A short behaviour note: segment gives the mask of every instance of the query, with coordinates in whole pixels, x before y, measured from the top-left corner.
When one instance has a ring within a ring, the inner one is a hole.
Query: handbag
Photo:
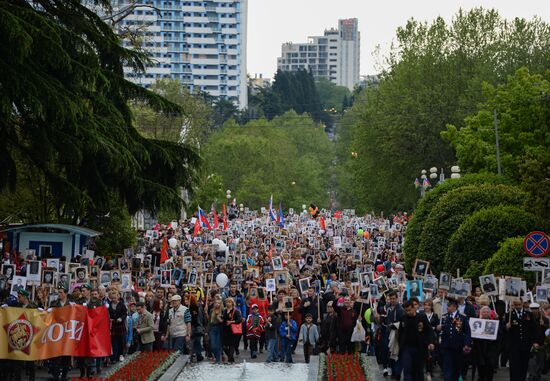
[[[231,331],[233,335],[242,335],[243,332],[241,323],[234,323],[232,324],[231,325]],[[231,316],[231,320],[233,320],[234,314],[235,313],[233,309],[233,311]]]

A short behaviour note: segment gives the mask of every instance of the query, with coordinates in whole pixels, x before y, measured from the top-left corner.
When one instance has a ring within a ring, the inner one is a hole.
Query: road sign
[[[550,269],[550,258],[542,258],[524,257],[523,260],[523,270],[526,271],[542,271],[548,269]]]
[[[550,240],[548,236],[543,232],[535,231],[530,233],[525,237],[524,242],[524,249],[527,254],[532,257],[542,257],[547,254],[550,248]]]

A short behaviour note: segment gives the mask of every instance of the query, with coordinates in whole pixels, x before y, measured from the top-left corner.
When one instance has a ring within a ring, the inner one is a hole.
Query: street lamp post
[[[420,190],[420,196],[424,197],[426,192],[432,185],[428,179],[427,173],[426,169],[421,171],[420,182],[417,177],[415,180],[415,187]],[[436,167],[432,167],[429,171],[430,172],[429,177],[432,181],[440,183],[445,181],[445,177],[443,167],[438,177],[437,173],[438,169]],[[460,170],[459,166],[451,166],[451,179],[458,179],[461,177]],[[439,182],[437,180],[439,176]]]
[[[231,190],[228,189],[226,192],[227,204],[229,207],[231,196]]]

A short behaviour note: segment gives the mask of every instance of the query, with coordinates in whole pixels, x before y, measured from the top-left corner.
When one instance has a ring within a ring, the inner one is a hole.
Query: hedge
[[[526,255],[523,248],[523,244],[524,236],[508,238],[500,243],[498,251],[495,252],[487,262],[484,270],[484,274],[493,274],[496,276],[510,276],[521,277],[531,284],[534,282],[535,276],[534,272],[527,272],[523,271],[523,259]]]
[[[470,185],[451,190],[443,195],[432,209],[424,224],[418,251],[423,259],[430,261],[430,268],[436,273],[443,270],[444,258],[440,253],[445,253],[451,236],[469,215],[484,208],[502,205],[522,206],[527,199],[527,194],[517,187],[500,184],[485,184],[481,185]]]
[[[486,174],[469,174],[455,180],[448,180],[442,183],[437,184],[434,188],[426,193],[425,197],[419,200],[412,217],[407,226],[405,243],[403,248],[405,260],[405,264],[407,271],[411,271],[415,261],[419,257],[418,250],[421,240],[421,235],[425,222],[438,199],[448,192],[459,187],[477,184],[505,184],[511,182],[502,176],[484,173]]]
[[[466,271],[470,265],[470,261],[482,261],[491,257],[498,249],[498,243],[510,237],[522,236],[533,230],[540,230],[542,225],[539,217],[522,209],[512,206],[498,206],[480,210],[470,215],[451,236],[445,258],[445,270],[453,272],[459,269]]]

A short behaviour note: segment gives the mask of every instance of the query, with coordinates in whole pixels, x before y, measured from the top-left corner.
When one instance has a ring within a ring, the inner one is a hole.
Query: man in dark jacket
[[[443,316],[441,325],[437,326],[437,330],[441,332],[441,351],[443,362],[444,381],[458,381],[462,368],[463,359],[465,353],[469,353],[472,345],[470,333],[470,329],[467,316],[458,313],[458,302],[454,299],[448,298],[448,313]]]
[[[424,381],[424,362],[428,350],[434,350],[435,337],[430,323],[425,314],[418,314],[414,303],[410,300],[404,303],[405,314],[400,320],[400,325],[398,331],[398,338],[400,351],[399,356],[400,361],[403,368],[405,381]]]
[[[327,312],[321,322],[320,339],[319,347],[321,351],[325,353],[329,348],[331,353],[333,353],[336,351],[337,339],[336,332],[337,334],[337,319],[338,317],[334,310],[333,305],[334,301],[329,301],[327,304]]]
[[[315,294],[315,290],[314,287],[309,287],[307,291],[307,296],[301,302],[301,306],[302,318],[305,322],[305,317],[308,313],[312,316],[314,324],[320,324],[320,318],[318,315],[318,307],[317,305],[318,299]]]
[[[522,300],[512,301],[512,312],[506,316],[506,325],[509,353],[509,368],[511,381],[524,381],[527,375],[528,365],[532,349],[538,349],[544,343],[544,337],[539,329],[537,331],[537,322],[530,311],[524,309]]]

